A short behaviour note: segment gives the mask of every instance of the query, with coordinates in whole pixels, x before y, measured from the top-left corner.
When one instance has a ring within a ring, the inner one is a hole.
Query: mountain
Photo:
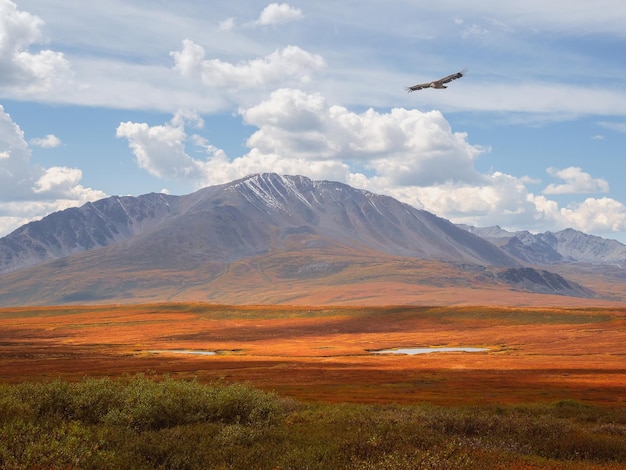
[[[583,263],[594,265],[602,265],[626,268],[626,245],[614,240],[610,240],[580,232],[570,228],[555,233],[549,232],[534,234],[526,231],[514,232],[509,232],[497,226],[482,228],[466,226],[459,226],[495,244],[523,263],[542,266],[560,264]]]
[[[150,194],[137,198],[116,196],[85,204],[79,208],[73,208],[51,214],[39,221],[26,224],[0,240],[0,273],[6,273],[51,260],[115,243],[152,229],[160,220],[170,214],[177,198],[161,194]]]
[[[451,288],[467,293],[515,290],[584,297],[595,295],[588,289],[555,274],[525,266],[500,247],[446,220],[393,199],[335,182],[313,181],[303,176],[286,176],[270,173],[254,175],[226,184],[208,187],[184,196],[149,194],[137,197],[111,197],[76,208],[61,211],[25,225],[0,240],[0,305],[49,304],[75,302],[126,302],[176,300],[196,300],[239,303],[338,302],[385,298],[389,304],[418,298],[424,292],[440,292],[447,299],[455,298]]]
[[[54,259],[126,241],[127,247],[161,256],[172,251],[185,259],[229,261],[266,252],[292,235],[307,234],[396,255],[498,266],[514,266],[518,263],[491,244],[456,227],[451,223],[428,212],[417,210],[392,198],[378,195],[335,182],[313,181],[304,177],[290,177],[273,174],[259,174],[228,184],[206,188],[187,196],[152,194],[136,197],[111,197],[52,214],[39,221],[28,223],[0,240],[0,273],[6,273]]]

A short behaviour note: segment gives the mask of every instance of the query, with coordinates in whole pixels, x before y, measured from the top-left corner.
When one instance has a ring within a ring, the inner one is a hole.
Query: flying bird
[[[457,73],[449,75],[443,78],[430,82],[423,83],[412,86],[406,88],[406,91],[410,93],[411,92],[427,88],[444,89],[448,87],[445,84],[462,77],[467,73],[468,69],[464,68],[463,70]]]

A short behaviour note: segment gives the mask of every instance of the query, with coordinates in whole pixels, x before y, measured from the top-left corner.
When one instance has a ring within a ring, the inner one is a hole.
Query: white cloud
[[[183,127],[179,127],[168,124],[159,126],[150,127],[145,123],[124,122],[119,125],[116,133],[117,137],[124,137],[128,139],[129,145],[136,157],[139,166],[155,176],[175,179],[177,178],[196,179],[197,170],[198,166],[194,160],[185,153],[185,141],[187,137]]]
[[[496,221],[500,214],[496,213],[493,223],[484,225],[499,224],[513,230],[557,231],[567,228],[573,228],[588,233],[605,234],[609,236],[612,232],[626,232],[626,207],[622,203],[611,198],[588,198],[580,203],[571,203],[564,207],[560,207],[556,201],[549,199],[542,195],[527,193],[527,201],[531,210],[522,217],[515,217],[511,219],[501,218],[506,221],[502,223]]]
[[[593,198],[589,198],[580,203],[572,204],[566,207],[560,209],[555,218],[560,221],[560,228],[573,227],[586,233],[606,233],[622,231],[626,230],[626,207],[622,203],[611,198],[606,197],[601,199]]]
[[[389,188],[386,192],[400,199],[417,207],[421,207],[438,215],[452,219],[456,222],[482,226],[495,224],[506,225],[522,217],[529,218],[534,211],[534,207],[528,200],[528,190],[520,179],[500,172],[496,172],[490,175],[483,175],[483,182],[479,184],[455,183],[434,184],[401,188]]]
[[[0,74],[2,78],[0,89],[11,90],[18,95],[24,97],[50,91],[56,87],[66,85],[68,80],[72,76],[69,64],[62,53],[45,49],[35,53],[28,50],[32,45],[44,42],[43,35],[41,29],[44,23],[40,18],[27,12],[18,10],[17,5],[9,0],[0,0]]]
[[[293,7],[286,3],[271,3],[264,8],[256,22],[257,25],[274,25],[300,20],[303,16],[301,10]]]
[[[200,129],[204,127],[204,121],[200,114],[196,111],[191,109],[179,109],[174,115],[171,121],[171,124],[176,127],[184,127],[187,123],[196,129]]]
[[[609,185],[606,180],[599,178],[594,178],[590,175],[578,167],[569,167],[564,169],[548,168],[547,172],[551,175],[566,182],[562,184],[549,184],[543,191],[544,194],[573,194],[607,192],[609,191]]]
[[[193,158],[186,153],[186,144],[190,142],[202,147],[216,159],[222,158],[223,151],[207,144],[206,140],[196,135],[188,136],[185,130],[185,125],[190,124],[197,128],[201,128],[203,124],[201,117],[192,111],[178,111],[169,123],[152,127],[145,123],[124,122],[119,125],[116,132],[116,137],[128,139],[129,145],[135,156],[139,167],[160,178],[191,182],[197,186],[207,179],[206,173],[208,169],[205,162]]]
[[[205,52],[203,48],[187,38],[183,43],[181,51],[174,51],[170,53],[175,62],[174,68],[184,76],[189,77],[200,75],[202,82],[206,85],[212,87],[237,89],[242,88],[264,87],[270,85],[278,85],[285,82],[306,82],[310,80],[313,73],[325,66],[325,62],[321,56],[310,53],[296,46],[287,46],[264,57],[242,62],[235,64],[216,59],[204,60]]]
[[[170,56],[174,58],[175,64],[174,69],[186,77],[192,76],[196,73],[200,73],[202,64],[205,56],[205,52],[203,48],[192,41],[188,39],[184,39],[182,45],[182,51],[174,51],[170,52]]]
[[[61,140],[53,134],[48,134],[43,138],[34,138],[29,141],[30,145],[39,147],[44,148],[55,148],[61,145]]]
[[[76,168],[58,167],[52,167],[45,170],[45,173],[34,182],[33,187],[33,191],[36,193],[41,193],[65,195],[73,192],[78,183],[82,178],[82,171]]]
[[[55,211],[83,204],[106,196],[104,192],[85,187],[79,184],[82,177],[82,171],[76,168],[58,167],[45,168],[30,162],[31,153],[22,131],[0,104],[0,234],[21,224]]]

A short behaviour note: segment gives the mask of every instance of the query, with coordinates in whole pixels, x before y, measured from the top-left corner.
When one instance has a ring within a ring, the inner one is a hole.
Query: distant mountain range
[[[527,231],[511,232],[502,229],[498,226],[479,228],[463,225],[458,226],[489,241],[498,246],[515,258],[525,263],[541,266],[570,263],[586,263],[594,265],[608,265],[626,268],[626,245],[615,240],[611,240],[583,233],[570,228],[555,233],[549,232],[533,234]]]
[[[311,298],[323,301],[357,302],[355,291],[366,301],[387,291],[409,295],[436,289],[443,293],[458,289],[486,292],[504,290],[594,298],[598,293],[546,268],[571,263],[608,264],[620,269],[626,267],[626,245],[570,230],[536,235],[525,232],[510,233],[498,228],[481,229],[455,225],[446,220],[393,199],[339,183],[266,173],[203,189],[185,196],[150,194],[137,197],[111,197],[55,213],[21,227],[0,240],[0,305],[193,300],[241,303],[301,303]]]

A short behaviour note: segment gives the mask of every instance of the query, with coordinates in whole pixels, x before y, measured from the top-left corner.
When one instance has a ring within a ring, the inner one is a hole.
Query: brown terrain
[[[540,307],[539,302],[556,302],[557,298],[502,292],[492,298],[494,304],[501,300],[521,304],[526,295],[528,307],[430,306],[368,307],[230,306],[199,303],[1,308],[0,313],[0,382],[64,379],[144,373],[167,374],[173,377],[194,378],[202,382],[238,381],[302,400],[334,402],[468,404],[530,402],[548,402],[569,399],[592,403],[618,405],[626,404],[626,306],[622,304],[594,306],[591,300],[561,298],[562,306]],[[441,352],[418,355],[376,354],[370,352],[391,347],[488,347],[486,352]],[[340,294],[326,291],[315,295],[318,302]],[[215,355],[186,354],[175,350],[212,351]],[[366,283],[360,287],[367,298]],[[398,301],[405,300],[398,290]],[[444,295],[444,291],[427,295]]]

